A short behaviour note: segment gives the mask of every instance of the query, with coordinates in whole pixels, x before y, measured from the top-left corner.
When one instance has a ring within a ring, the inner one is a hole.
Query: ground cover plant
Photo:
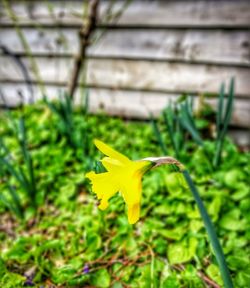
[[[46,101],[14,111],[0,111],[0,214],[0,287],[21,287],[25,286],[46,287],[221,287],[222,282],[215,258],[211,250],[201,217],[190,192],[180,178],[179,173],[170,168],[162,167],[151,171],[143,181],[143,195],[140,221],[133,226],[129,224],[125,213],[123,200],[118,196],[112,197],[108,210],[100,211],[97,207],[97,201],[85,176],[87,171],[103,169],[98,161],[100,155],[92,144],[94,139],[101,139],[134,160],[154,155],[163,155],[178,156],[191,173],[216,228],[235,287],[248,287],[250,282],[249,257],[250,224],[249,211],[250,207],[249,186],[249,153],[243,153],[223,134],[222,149],[211,133],[211,123],[216,120],[216,116],[209,107],[193,118],[191,125],[192,133],[187,127],[183,127],[169,112],[155,122],[145,122],[127,121],[101,114],[94,116],[88,115],[86,105],[74,110],[66,96],[57,103]],[[180,114],[190,118],[190,110],[181,110]],[[221,149],[220,158],[214,156],[217,149]],[[197,132],[202,141],[197,141]],[[221,120],[217,116],[217,127]],[[181,109],[188,104],[184,101]],[[177,115],[174,109],[172,115]]]

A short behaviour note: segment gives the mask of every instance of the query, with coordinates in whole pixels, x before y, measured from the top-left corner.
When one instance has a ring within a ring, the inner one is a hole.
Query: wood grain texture
[[[156,116],[160,114],[161,112],[169,103],[177,100],[179,95],[175,94],[166,94],[154,92],[126,91],[120,90],[88,88],[90,111],[94,113],[102,111],[111,115],[116,115],[130,118],[147,119],[151,113]],[[23,99],[25,103],[28,103],[30,96],[29,91],[25,84],[2,84],[1,87],[2,92],[5,96],[6,103],[10,106],[15,106],[20,105],[21,100],[20,95],[23,95]],[[250,102],[242,99],[237,99],[234,105],[234,109],[231,123],[240,127],[250,127]],[[51,99],[56,99],[63,88],[53,85],[46,86],[47,92],[47,96]],[[78,87],[76,94],[75,102],[78,106],[86,91]],[[34,89],[35,101],[43,98],[38,86],[34,84],[33,89]],[[207,99],[206,101],[214,107],[217,105],[217,99]],[[195,105],[198,106],[198,97],[195,97]],[[0,105],[4,103],[0,100]]]
[[[143,26],[147,27],[158,26],[166,27],[179,25],[184,26],[210,27],[219,26],[236,28],[242,26],[249,26],[250,20],[250,8],[249,1],[245,0],[230,1],[226,0],[217,1],[215,0],[206,1],[202,0],[198,1],[144,1],[137,0],[132,2],[119,20],[115,25],[138,26]],[[19,18],[20,23],[36,23],[45,24],[63,23],[69,25],[79,25],[82,20],[81,16],[83,9],[82,1],[56,1],[49,5],[47,1],[28,1],[24,2],[18,1],[12,1],[12,8]],[[1,23],[12,23],[2,7],[1,6]],[[108,5],[108,1],[101,1],[100,15],[104,15]],[[113,11],[115,13],[120,10],[125,1],[119,0],[115,5]],[[105,20],[102,20],[103,25],[107,23]]]
[[[205,62],[218,64],[245,65],[250,67],[250,31],[214,31],[208,30],[204,31],[184,30],[183,31],[172,29],[166,31],[157,29],[151,30],[142,29],[132,30],[126,29],[118,30],[108,29],[102,38],[88,49],[88,55],[92,57],[123,58],[143,59],[192,61],[199,62]],[[66,28],[58,29],[51,29],[45,28],[41,29],[25,28],[22,30],[25,37],[33,54],[38,55],[58,55],[73,56],[78,50],[78,38],[77,29]],[[21,42],[15,30],[9,28],[5,29],[0,29],[0,44],[5,46],[15,53],[25,53]]]
[[[232,22],[235,26],[243,24],[249,25],[250,21],[250,10],[249,1],[151,1],[146,4],[148,5],[141,5],[140,1],[136,1],[133,5],[130,5],[119,21],[119,24],[124,24],[129,23],[133,25],[140,25],[146,22],[149,25],[184,25],[201,26],[232,25]]]
[[[170,93],[217,93],[222,82],[228,83],[231,77],[235,77],[236,81],[236,95],[243,97],[250,97],[250,69],[246,68],[224,67],[219,67],[212,65],[193,65],[189,64],[147,61],[121,60],[97,59],[89,59],[87,62],[87,85],[98,87],[107,87],[115,89],[125,89],[151,91],[160,91]],[[35,59],[40,71],[41,77],[45,84],[66,84],[72,71],[73,59],[40,57]],[[24,81],[24,78],[19,69],[11,58],[0,56],[0,79],[2,82],[6,80],[17,81]],[[23,57],[22,60],[30,73],[32,80],[37,81],[27,57]]]
[[[180,93],[186,92],[195,95],[206,93],[211,93],[215,96],[222,82],[228,83],[231,77],[236,77],[236,100],[232,123],[237,126],[249,127],[250,78],[250,0],[232,1],[228,0],[152,1],[141,1],[135,0],[124,13],[117,23],[108,22],[102,17],[105,13],[109,1],[101,1],[100,22],[98,34],[103,27],[106,31],[103,38],[88,50],[88,63],[87,84],[90,88],[91,106],[92,113],[101,109],[110,114],[128,117],[147,118],[149,113],[158,114],[171,99],[174,101]],[[18,18],[36,61],[50,97],[56,97],[59,86],[65,86],[72,71],[72,55],[76,53],[78,48],[77,29],[82,25],[82,0],[61,1],[57,0],[49,8],[46,1],[11,1],[11,5]],[[24,77],[12,59],[0,55],[0,81],[1,89],[8,97],[8,103],[15,106],[18,102],[17,90],[24,91],[24,99],[28,97],[28,90],[24,83]],[[22,57],[25,53],[14,29],[13,24],[0,4],[0,44],[21,55],[21,59],[27,67],[33,81],[37,82],[27,57]],[[118,11],[125,2],[118,0],[114,8],[114,12]],[[37,99],[42,96],[38,88],[35,84],[34,90]],[[216,99],[211,99],[212,105],[216,105]],[[84,83],[84,76],[80,82]],[[77,99],[79,99],[79,89]]]

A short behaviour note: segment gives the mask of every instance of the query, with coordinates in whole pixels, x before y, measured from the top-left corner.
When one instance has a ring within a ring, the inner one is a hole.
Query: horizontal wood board
[[[105,102],[106,112],[123,115],[127,117],[146,117],[148,109],[152,108],[152,113],[158,113],[170,99],[176,99],[178,94],[186,92],[194,95],[206,93],[213,94],[217,93],[222,82],[229,83],[231,76],[236,78],[236,99],[233,123],[238,126],[249,127],[250,65],[250,1],[246,0],[233,1],[227,0],[218,1],[212,0],[182,1],[139,1],[135,0],[126,10],[118,22],[108,21],[101,17],[96,35],[98,36],[104,32],[102,38],[88,49],[88,61],[87,86],[91,87],[91,95],[94,107],[103,106],[99,103]],[[72,56],[77,52],[78,46],[77,30],[82,24],[81,12],[82,8],[82,1],[71,1],[54,1],[50,11],[46,1],[11,1],[11,5],[18,17],[18,21],[29,44],[34,59],[37,64],[42,78],[49,91],[56,91],[59,86],[64,86],[68,83],[72,70]],[[0,44],[19,56],[29,70],[33,83],[39,82],[31,68],[29,59],[25,56],[25,52],[17,35],[13,23],[0,4]],[[10,57],[0,56],[0,82],[1,90],[9,91],[8,99],[13,99],[12,104],[17,102],[16,92],[10,92],[12,85],[14,90],[20,85],[25,88],[24,78],[20,70]],[[100,1],[100,16],[104,15],[108,7],[108,1]],[[114,12],[118,11],[126,1],[116,1]],[[108,94],[117,95],[115,103]],[[144,97],[147,108],[142,105]],[[84,81],[83,75],[80,82]]]
[[[124,58],[138,59],[173,60],[192,62],[205,62],[214,64],[235,65],[240,65],[250,67],[250,31],[225,31],[221,30],[215,31],[212,30],[198,31],[188,29],[180,30],[173,29],[163,30],[153,29],[155,30],[139,29],[133,30],[127,29],[119,30],[110,29],[106,30],[98,30],[97,33],[98,40],[91,45],[88,50],[89,57]],[[39,29],[29,28],[23,28],[22,31],[28,43],[32,54],[35,55],[54,56],[52,57],[62,56],[69,57],[77,53],[79,44],[77,29],[67,28],[58,29],[54,28],[43,28]],[[25,54],[26,52],[15,30],[11,28],[0,28],[0,45],[7,47],[12,53]]]
[[[250,26],[250,16],[249,1],[245,0],[230,1],[226,0],[216,1],[217,0],[203,1],[140,1],[134,0],[128,7],[120,19],[113,24],[117,26],[121,25],[130,26],[155,26],[159,27],[180,26],[215,27],[213,26],[230,27],[234,28]],[[61,23],[74,25],[75,24],[80,25],[82,22],[82,14],[83,8],[82,1],[68,1],[54,1],[52,5],[48,5],[48,1],[12,1],[12,9],[18,15],[20,23],[31,23],[50,24]],[[0,20],[2,24],[11,22],[5,10],[1,8],[1,15]],[[100,1],[100,17],[107,11],[108,1]],[[122,8],[125,1],[120,0],[114,5],[113,10],[114,14]],[[105,25],[111,23],[104,19],[100,22]]]
[[[246,68],[225,67],[221,67],[210,65],[195,65],[179,63],[157,62],[112,59],[88,59],[87,64],[87,77],[86,81],[87,85],[106,87],[117,89],[122,88],[138,90],[170,92],[175,93],[217,93],[222,82],[228,83],[231,77],[235,77],[237,85],[236,88],[236,95],[248,98],[250,97],[250,69]],[[40,57],[34,59],[40,72],[42,81],[46,84],[59,84],[64,85],[69,81],[73,65],[73,59],[69,58],[58,58]],[[21,71],[15,62],[10,57],[0,56],[0,80],[3,82],[8,80],[15,81],[24,81],[25,79]],[[27,57],[21,57],[22,61],[28,69],[32,80],[37,81],[39,80],[32,71],[32,65]],[[85,80],[81,77],[81,83]]]
[[[90,111],[94,113],[102,111],[111,115],[118,115],[124,117],[129,117],[141,119],[148,119],[151,113],[156,116],[160,114],[163,109],[171,102],[175,102],[179,96],[178,94],[172,94],[152,92],[130,91],[99,88],[88,88]],[[6,83],[1,85],[1,90],[7,105],[13,107],[19,105],[22,103],[28,103],[31,99],[30,89],[25,84],[8,84]],[[234,110],[232,118],[232,124],[243,127],[249,127],[250,117],[250,105],[249,101],[242,99],[238,99],[234,104]],[[46,86],[46,94],[49,99],[57,99],[60,92],[64,91],[64,88],[53,85]],[[86,94],[86,89],[78,88],[76,93],[75,104],[79,105]],[[35,96],[34,101],[44,98],[38,85],[32,85],[32,89]],[[213,98],[206,98],[206,102],[210,103],[215,109],[217,104],[217,99]],[[195,102],[195,107],[198,107],[199,103],[199,97],[194,96]],[[0,98],[0,105],[4,104],[3,100]],[[20,97],[21,94],[24,97]]]

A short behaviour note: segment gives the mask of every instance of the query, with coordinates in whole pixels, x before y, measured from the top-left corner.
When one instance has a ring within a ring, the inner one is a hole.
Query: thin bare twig
[[[75,59],[72,77],[69,83],[68,92],[71,98],[73,98],[76,89],[79,76],[83,65],[85,64],[87,48],[89,45],[91,36],[95,29],[97,24],[97,20],[98,8],[99,0],[92,0],[90,3],[88,20],[86,25],[81,28],[79,32],[80,48],[79,52]]]
[[[216,288],[220,288],[221,286],[219,285],[207,276],[202,272],[201,271],[197,271],[198,276],[208,285],[210,286],[208,287]],[[172,267],[177,270],[180,271],[181,271],[185,270],[185,266],[181,264],[176,264],[178,265],[173,265]]]
[[[214,288],[220,288],[221,286],[219,285],[211,279],[205,275],[205,274],[200,271],[198,271],[199,278],[200,277],[201,277],[203,281],[209,285]]]

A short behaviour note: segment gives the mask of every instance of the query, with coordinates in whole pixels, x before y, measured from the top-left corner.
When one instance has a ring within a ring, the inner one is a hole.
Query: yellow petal
[[[100,203],[98,207],[99,209],[104,210],[108,207],[108,200],[105,198],[103,198]]]
[[[132,175],[124,175],[124,177],[122,183],[120,183],[120,191],[127,205],[129,206],[134,204],[140,202],[141,198],[142,183],[141,179],[141,175],[137,175],[133,177],[130,176]]]
[[[130,224],[134,224],[139,220],[140,214],[140,203],[138,203],[128,206],[128,220]]]
[[[124,164],[117,160],[109,157],[104,157],[101,161],[101,162],[106,169],[111,172],[116,171],[124,167]]]
[[[101,200],[101,204],[100,209],[104,210],[108,205],[108,200],[119,190],[116,179],[112,174],[108,172],[96,174],[93,171],[86,174],[86,177],[91,180],[92,188],[93,192],[97,194],[97,198]]]
[[[150,168],[152,168],[154,164],[150,161],[141,160],[139,161],[132,161],[133,165],[134,172],[135,170],[136,172],[137,173],[138,173],[142,175],[147,172]]]
[[[94,142],[97,148],[104,154],[109,157],[117,160],[125,164],[127,164],[131,162],[131,160],[124,155],[118,152],[112,148],[110,147],[106,144],[99,140],[95,139]]]

